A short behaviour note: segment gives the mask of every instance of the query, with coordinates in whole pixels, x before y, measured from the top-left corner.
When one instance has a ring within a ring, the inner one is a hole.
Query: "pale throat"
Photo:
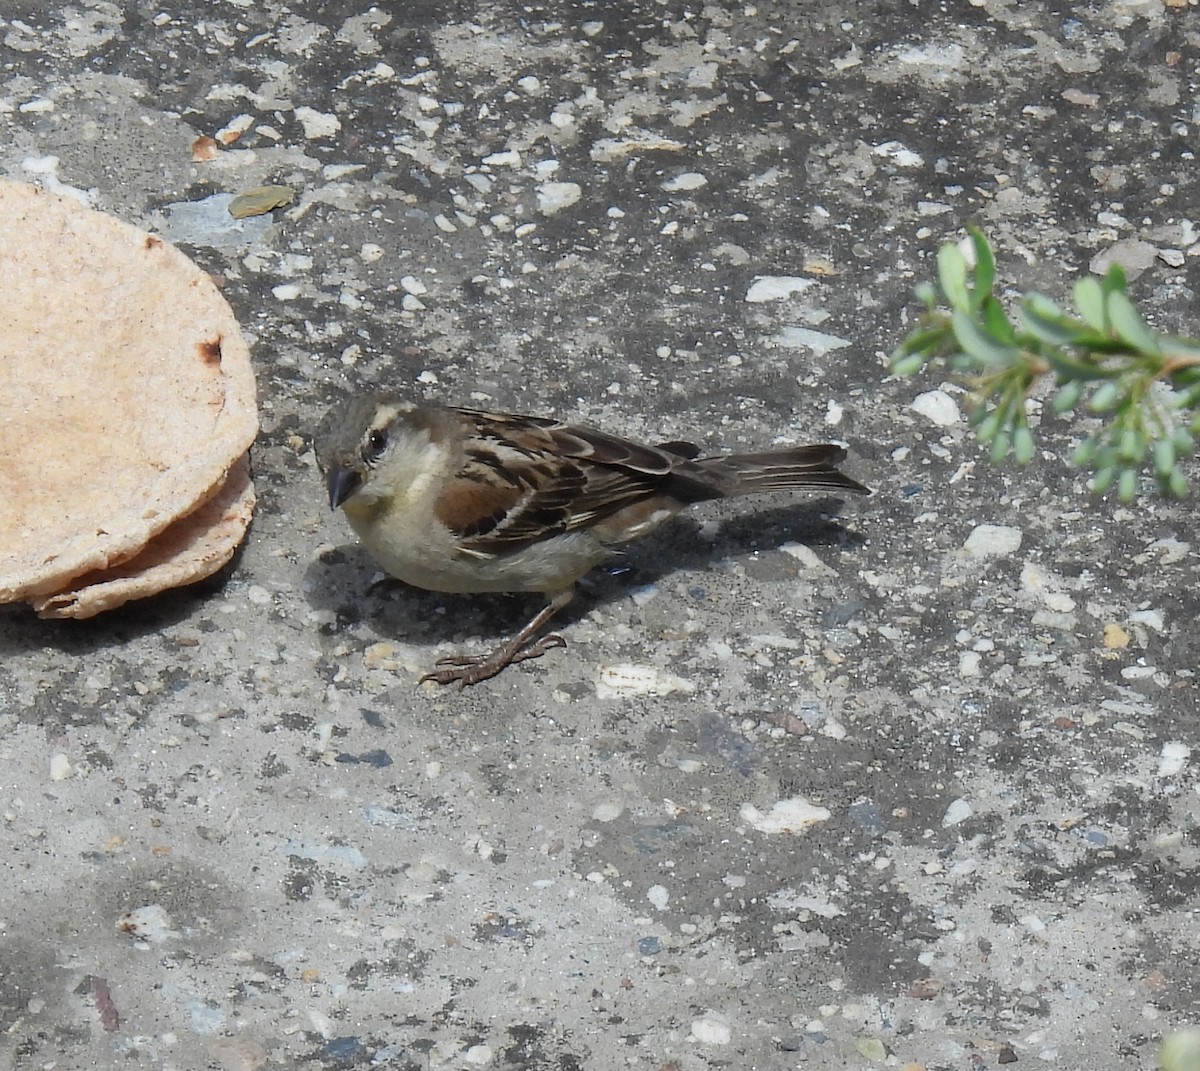
[[[440,451],[434,443],[426,441],[418,447],[410,442],[396,444],[386,457],[370,471],[367,479],[357,493],[342,505],[347,516],[359,521],[368,522],[382,515],[395,515],[436,497],[442,474]]]

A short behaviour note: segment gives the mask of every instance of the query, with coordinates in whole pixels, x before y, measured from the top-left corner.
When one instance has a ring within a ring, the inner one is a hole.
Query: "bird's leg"
[[[540,657],[550,649],[566,646],[566,642],[559,634],[549,634],[534,641],[534,637],[551,618],[572,600],[574,593],[573,587],[554,595],[549,603],[509,640],[488,654],[479,656],[463,655],[448,656],[438,660],[437,665],[449,667],[424,674],[419,683],[430,680],[440,684],[458,682],[460,689],[488,679],[496,675],[509,665],[532,658]]]

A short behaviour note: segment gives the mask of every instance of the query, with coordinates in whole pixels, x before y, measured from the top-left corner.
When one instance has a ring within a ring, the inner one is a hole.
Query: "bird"
[[[835,467],[847,457],[841,445],[815,444],[760,453],[703,455],[698,445],[677,440],[650,445],[558,419],[414,402],[390,391],[354,394],[330,407],[314,436],[314,451],[332,510],[340,509],[366,549],[388,574],[421,589],[450,593],[534,592],[545,595],[548,603],[509,639],[485,655],[449,655],[419,680],[466,687],[485,681],[509,666],[567,645],[558,633],[538,634],[572,600],[578,579],[688,506],[701,501],[798,488],[869,494],[869,489]]]

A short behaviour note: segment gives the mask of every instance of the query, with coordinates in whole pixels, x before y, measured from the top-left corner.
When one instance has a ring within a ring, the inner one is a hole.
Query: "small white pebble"
[[[489,1046],[482,1044],[472,1046],[466,1050],[462,1058],[464,1063],[476,1067],[482,1067],[487,1065],[493,1060],[493,1052]]]
[[[292,283],[278,285],[272,288],[272,293],[279,301],[288,301],[293,300],[299,296],[301,292],[301,288],[298,284]]]
[[[318,112],[310,107],[303,106],[295,109],[294,115],[301,124],[306,138],[312,139],[334,136],[341,128],[341,124],[337,117],[331,114]]]
[[[704,175],[696,172],[685,172],[663,183],[662,189],[668,192],[688,191],[704,187],[708,181]]]
[[[657,911],[662,911],[666,909],[670,898],[669,892],[662,884],[657,884],[650,887],[647,891],[647,898]]]
[[[544,215],[552,215],[578,202],[582,196],[582,188],[578,183],[570,182],[549,181],[541,183],[537,186],[537,209]]]
[[[847,730],[839,721],[831,717],[826,719],[819,730],[820,734],[826,737],[837,740],[842,740],[846,738],[847,734]]]
[[[924,161],[920,154],[907,148],[900,141],[888,141],[872,147],[874,154],[891,159],[897,166],[911,168],[920,166]]]
[[[972,650],[961,653],[959,661],[959,672],[961,676],[968,677],[978,676],[980,672],[981,660],[981,656],[979,652]]]
[[[152,903],[124,913],[118,918],[117,925],[118,930],[135,938],[153,944],[162,943],[180,935],[173,927],[173,920],[163,907]]]
[[[623,806],[617,802],[611,801],[599,804],[594,808],[591,815],[593,820],[604,823],[612,822],[623,813]]]
[[[918,395],[910,404],[910,408],[939,427],[949,427],[962,422],[962,414],[956,401],[947,392],[940,390],[932,390]]]
[[[654,584],[648,584],[634,590],[630,593],[630,597],[636,606],[644,606],[658,596],[659,590],[658,586]]]
[[[949,827],[959,824],[973,815],[973,807],[964,799],[960,798],[953,801],[946,810],[942,823],[943,827]]]
[[[729,1026],[715,1016],[709,1015],[697,1019],[692,1022],[690,1033],[692,1039],[702,1044],[711,1045],[725,1045],[730,1043],[732,1036],[732,1032]]]
[[[1129,622],[1137,624],[1141,624],[1160,633],[1164,630],[1164,617],[1161,610],[1153,609],[1134,611],[1129,616]]]
[[[1170,741],[1163,744],[1158,771],[1159,776],[1165,777],[1179,774],[1186,766],[1190,759],[1191,749],[1189,745],[1180,741]]]
[[[788,542],[781,545],[779,550],[797,560],[807,571],[818,574],[836,575],[836,570],[829,566],[807,545],[797,542]]]
[[[1015,553],[1020,547],[1022,539],[1022,531],[1017,527],[985,524],[980,524],[974,528],[963,545],[963,549],[969,558],[986,559],[1004,557]]]
[[[815,285],[815,281],[806,277],[784,276],[759,276],[754,279],[746,294],[745,300],[750,303],[761,303],[784,300],[794,293],[801,292]]]
[[[65,753],[59,752],[51,756],[49,767],[49,773],[51,781],[62,781],[71,777],[73,769],[68,757]]]
[[[802,797],[798,797],[777,801],[766,814],[750,803],[743,804],[739,813],[741,819],[759,832],[770,835],[782,833],[802,834],[815,825],[828,820],[832,815],[827,809],[813,805]]]
[[[515,167],[521,167],[521,154],[515,150],[508,150],[494,153],[483,158],[482,162],[486,165],[494,167],[500,166]]]

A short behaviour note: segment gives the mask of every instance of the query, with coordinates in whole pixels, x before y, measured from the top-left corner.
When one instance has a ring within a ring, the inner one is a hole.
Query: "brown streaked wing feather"
[[[844,448],[831,444],[815,444],[783,450],[744,455],[727,455],[709,459],[700,459],[698,464],[710,473],[713,479],[722,482],[728,494],[741,494],[806,487],[870,494],[868,488],[841,472],[835,467],[848,456]]]
[[[663,484],[676,482],[671,472],[681,456],[587,428],[566,425],[553,420],[458,409],[475,431],[466,444],[466,460],[453,486],[439,500],[438,517],[463,538],[466,551],[475,554],[497,554],[515,550],[555,534],[589,526],[632,504],[659,492]],[[702,497],[713,497],[721,493],[711,488]]]

